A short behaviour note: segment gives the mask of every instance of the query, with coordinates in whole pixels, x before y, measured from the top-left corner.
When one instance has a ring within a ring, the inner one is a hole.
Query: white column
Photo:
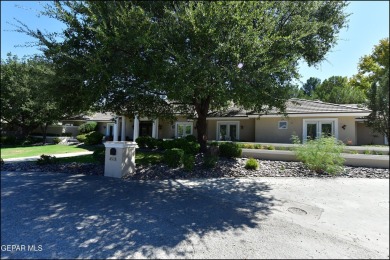
[[[119,121],[119,117],[116,117],[113,131],[114,131],[113,141],[118,141],[118,135]]]
[[[156,135],[157,131],[156,133],[156,120],[157,119],[153,120],[152,131],[152,138],[157,138]]]
[[[138,115],[135,115],[134,122],[133,137],[133,141],[135,142],[139,135],[139,122]]]
[[[154,138],[158,139],[158,129],[159,121],[158,117],[155,121],[156,129],[156,137]]]
[[[121,130],[121,141],[126,141],[125,126],[125,116],[122,116],[122,120],[120,121],[122,121]]]

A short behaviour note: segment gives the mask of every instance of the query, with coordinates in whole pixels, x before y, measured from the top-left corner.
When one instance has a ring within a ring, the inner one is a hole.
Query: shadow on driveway
[[[264,182],[241,182],[236,179],[212,179],[200,182],[190,188],[175,180],[159,181],[128,181],[96,176],[71,175],[56,173],[25,173],[1,172],[1,245],[29,245],[42,246],[42,251],[30,252],[26,250],[9,252],[1,250],[1,258],[107,258],[141,257],[156,258],[155,249],[179,258],[191,257],[191,246],[181,246],[191,243],[188,238],[193,235],[201,237],[211,232],[222,232],[230,230],[243,230],[247,228],[261,228],[261,219],[270,213],[275,201],[272,197],[266,196],[270,189]]]

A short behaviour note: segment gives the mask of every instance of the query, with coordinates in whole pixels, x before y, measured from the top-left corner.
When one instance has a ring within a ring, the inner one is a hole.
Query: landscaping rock
[[[136,173],[123,176],[127,179],[140,180],[186,179],[197,178],[208,178],[231,177],[235,178],[244,177],[278,177],[333,178],[337,177],[350,178],[372,178],[389,179],[389,169],[355,167],[345,166],[343,172],[333,175],[324,173],[320,174],[310,170],[301,162],[272,161],[266,160],[259,160],[259,170],[249,170],[245,169],[247,158],[234,158],[232,159],[220,158],[215,168],[211,169],[204,168],[202,164],[203,160],[203,155],[196,155],[195,167],[193,171],[186,171],[183,167],[175,168],[171,168],[164,164],[148,165],[137,165]],[[21,162],[19,163],[6,163],[1,166],[2,171],[42,172],[59,172],[73,174],[98,175],[104,175],[104,165],[91,163],[68,163],[44,165],[38,165],[34,162]]]

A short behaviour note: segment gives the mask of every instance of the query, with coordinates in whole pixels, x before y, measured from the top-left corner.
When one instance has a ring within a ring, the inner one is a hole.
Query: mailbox
[[[135,150],[138,146],[137,147],[137,143],[133,142],[111,141],[113,142],[108,141],[104,143],[106,149],[105,156],[105,168],[104,175],[108,177],[113,177],[120,178],[125,175],[131,173],[135,172]]]
[[[116,148],[111,148],[110,151],[110,155],[116,155]]]

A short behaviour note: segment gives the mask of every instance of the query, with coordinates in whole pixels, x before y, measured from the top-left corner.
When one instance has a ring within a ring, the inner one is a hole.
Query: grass
[[[1,153],[1,158],[6,159],[11,158],[15,158],[35,156],[39,156],[43,154],[60,154],[80,152],[91,151],[95,150],[98,146],[89,146],[81,145],[77,146],[71,145],[62,145],[56,144],[58,145],[24,146],[17,146],[1,147],[0,151]]]

